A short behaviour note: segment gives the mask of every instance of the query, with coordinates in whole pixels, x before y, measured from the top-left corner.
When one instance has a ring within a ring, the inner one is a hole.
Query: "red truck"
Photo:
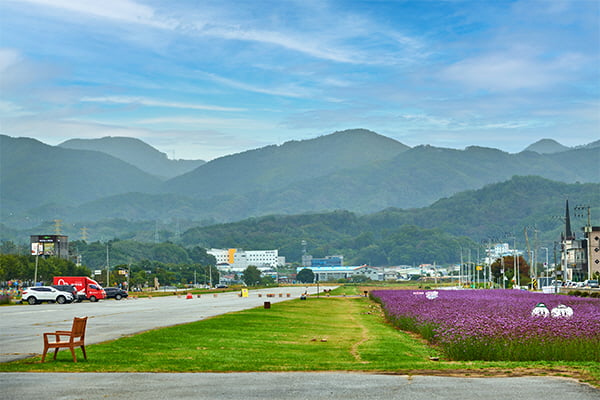
[[[85,299],[95,302],[95,301],[106,298],[105,290],[93,279],[83,276],[59,276],[54,278],[53,281],[54,285],[72,285],[76,288],[80,300]]]

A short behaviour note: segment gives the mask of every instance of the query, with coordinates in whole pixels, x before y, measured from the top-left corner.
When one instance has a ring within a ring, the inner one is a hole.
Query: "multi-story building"
[[[335,281],[341,279],[350,279],[355,276],[362,275],[366,276],[370,279],[373,280],[381,281],[385,279],[384,270],[380,268],[364,265],[360,266],[321,266],[310,268],[315,276],[315,281]],[[299,272],[306,267],[298,267],[296,272]]]
[[[598,279],[597,276],[600,275],[600,226],[587,226],[584,228],[587,251],[588,273],[588,279]]]
[[[239,272],[243,271],[249,266],[255,266],[260,270],[265,270],[272,269],[285,264],[285,257],[280,257],[277,250],[253,250],[245,251],[241,249],[232,248],[228,249],[213,249],[207,250],[207,253],[213,255],[216,259],[217,263],[217,267],[221,270],[233,272]]]
[[[343,256],[339,255],[335,256],[328,256],[324,258],[311,258],[311,269],[322,267],[339,267],[343,266]]]
[[[600,273],[600,227],[591,225],[589,220],[587,225],[583,228],[584,232],[584,238],[578,240],[571,228],[568,200],[566,202],[565,225],[565,231],[561,236],[561,267],[565,274],[564,277],[566,280],[579,281],[583,281],[587,279],[594,279],[596,273]]]

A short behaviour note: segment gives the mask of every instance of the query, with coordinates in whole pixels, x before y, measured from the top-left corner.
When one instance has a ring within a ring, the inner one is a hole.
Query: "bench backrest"
[[[73,323],[71,332],[71,336],[74,337],[79,337],[84,338],[85,334],[86,326],[88,317],[78,318],[80,317],[75,317],[73,321]]]

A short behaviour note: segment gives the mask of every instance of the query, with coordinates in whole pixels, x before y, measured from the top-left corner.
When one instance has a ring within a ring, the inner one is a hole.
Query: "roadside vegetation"
[[[88,361],[84,361],[78,349],[78,363],[73,363],[69,351],[60,351],[56,361],[40,362],[41,356],[0,365],[0,371],[79,372],[227,372],[260,371],[359,371],[415,375],[428,374],[471,376],[495,376],[548,375],[573,377],[600,386],[600,368],[597,362],[549,361],[522,362],[502,361],[453,361],[446,358],[440,348],[430,345],[422,338],[412,333],[400,331],[387,322],[380,306],[363,295],[369,288],[345,286],[306,300],[294,300],[276,304],[269,309],[259,308],[228,314],[188,324],[154,330],[108,342],[87,346]]]

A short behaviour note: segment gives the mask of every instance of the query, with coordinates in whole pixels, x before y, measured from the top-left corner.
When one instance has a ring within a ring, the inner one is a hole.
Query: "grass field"
[[[323,297],[275,303],[270,309],[258,308],[224,315],[188,324],[155,330],[105,343],[87,346],[88,360],[84,361],[78,349],[78,363],[73,363],[69,351],[61,350],[56,361],[40,362],[41,357],[0,364],[0,371],[91,372],[222,372],[245,371],[367,371],[400,374],[435,374],[473,376],[521,375],[526,374],[570,376],[600,386],[600,366],[592,362],[455,362],[446,360],[438,350],[412,334],[397,330],[387,323],[379,306],[364,297]],[[362,292],[360,288],[344,288],[346,295]]]

